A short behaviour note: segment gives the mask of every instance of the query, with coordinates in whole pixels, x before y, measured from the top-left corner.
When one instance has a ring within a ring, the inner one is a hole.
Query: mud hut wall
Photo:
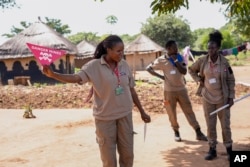
[[[65,56],[63,56],[63,59],[65,70],[63,73],[67,73],[72,74],[75,72],[75,55],[71,55],[69,54]],[[70,64],[67,64],[67,59],[69,62],[68,63]],[[67,58],[68,56],[68,60]]]
[[[7,71],[11,71],[13,70],[13,66],[14,62],[18,62],[17,61],[21,63],[21,64],[24,69],[24,70],[28,70],[29,68],[29,64],[31,61],[35,61],[40,70],[42,69],[42,65],[33,57],[29,57],[25,58],[11,59],[0,60],[0,61],[4,62],[7,68]],[[66,64],[66,57],[64,56],[54,62],[53,64],[54,64],[57,70],[61,69],[60,68],[60,65],[62,62],[65,68]],[[73,67],[74,65],[74,57],[72,56],[70,56],[70,65],[71,63]]]
[[[87,57],[85,58],[75,58],[74,62],[75,64],[75,68],[77,68],[81,69],[82,66],[94,58],[90,57]]]
[[[135,66],[135,70],[137,71],[141,71],[145,70],[146,67],[158,57],[159,57],[161,53],[159,52],[153,52],[151,53],[139,53],[134,55],[132,54],[126,54],[126,61],[127,61],[129,65],[131,70],[134,71],[133,66]],[[135,64],[133,64],[134,62],[133,62],[135,58]]]
[[[36,57],[24,57],[26,58],[6,59],[0,60],[0,75],[2,84],[7,84],[9,79],[14,79],[15,76],[28,76],[31,78],[31,82],[42,82],[46,83],[47,81],[51,82],[51,79],[43,75],[41,70],[42,68],[41,64],[34,58]],[[59,59],[55,61],[52,65],[53,70],[60,73],[64,73],[68,70],[65,69],[67,68],[66,63],[66,56],[64,56]],[[74,55],[69,55],[69,64],[71,73],[74,73]]]

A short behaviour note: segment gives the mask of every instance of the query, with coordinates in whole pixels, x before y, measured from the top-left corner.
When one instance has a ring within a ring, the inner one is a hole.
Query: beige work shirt
[[[167,91],[179,91],[185,89],[184,75],[180,73],[178,69],[172,64],[171,63],[168,59],[169,59],[168,55],[163,55],[159,57],[155,60],[155,61],[147,66],[152,68],[155,70],[162,70],[164,74],[165,79],[164,82],[164,90]]]
[[[96,119],[105,120],[112,120],[121,118],[127,115],[132,112],[133,102],[131,93],[129,89],[135,87],[135,82],[130,69],[126,61],[122,59],[118,64],[118,70],[120,82],[120,85],[123,89],[123,94],[116,95],[115,91],[118,86],[118,77],[103,58],[106,55],[104,55],[99,59],[94,59],[84,65],[81,69],[77,74],[81,77],[83,84],[88,82],[92,83],[94,92],[93,109],[93,114]]]
[[[218,104],[222,102],[223,102],[223,96],[221,80],[221,71],[220,66],[221,62],[219,58],[217,60],[215,63],[212,62],[210,58],[209,58],[207,63],[204,68],[204,75],[206,76],[204,82],[205,86],[203,90],[202,91],[202,95],[209,103],[214,104]],[[223,70],[222,72],[224,72]]]

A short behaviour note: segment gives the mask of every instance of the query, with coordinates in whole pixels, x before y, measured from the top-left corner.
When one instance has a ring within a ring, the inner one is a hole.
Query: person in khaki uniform
[[[175,141],[181,141],[179,130],[179,125],[177,121],[177,117],[176,108],[178,102],[185,115],[190,125],[192,126],[196,133],[196,139],[199,140],[207,141],[206,137],[201,131],[200,126],[196,118],[192,108],[191,102],[189,98],[187,89],[186,89],[184,76],[187,72],[187,68],[183,58],[178,52],[177,44],[174,40],[170,40],[166,43],[165,47],[167,51],[167,54],[159,57],[152,63],[148,65],[146,69],[151,74],[160,78],[164,81],[164,93],[165,107],[167,111],[170,123],[174,131],[175,137]],[[163,70],[164,76],[154,71],[157,70]]]
[[[234,88],[235,86],[235,80],[233,72],[226,58],[219,54],[219,50],[221,46],[221,42],[223,38],[221,33],[217,30],[209,34],[208,49],[208,54],[200,58],[194,63],[189,67],[189,72],[192,77],[195,81],[200,83],[197,93],[197,95],[202,96],[203,106],[207,127],[207,134],[209,145],[209,150],[205,158],[207,160],[211,160],[217,157],[216,147],[217,143],[217,133],[216,129],[217,117],[218,116],[222,129],[222,134],[223,142],[226,148],[228,155],[228,160],[230,160],[230,155],[232,151],[232,138],[230,124],[230,107],[234,104],[235,92]],[[217,113],[210,116],[210,113],[223,106],[229,103],[229,107]]]
[[[103,166],[104,167],[116,167],[117,165],[116,151],[118,151],[119,157],[119,163],[120,167],[132,167],[134,158],[133,147],[133,128],[132,115],[133,103],[138,107],[142,119],[145,123],[149,123],[151,120],[149,115],[145,113],[144,109],[142,107],[135,90],[135,83],[131,72],[127,62],[123,59],[124,53],[124,44],[120,37],[115,35],[110,35],[98,44],[94,55],[94,59],[85,64],[77,74],[62,74],[52,71],[49,66],[43,66],[43,73],[49,77],[56,79],[63,82],[83,84],[89,82],[92,84],[94,98],[93,109],[93,114],[95,118],[96,132],[96,139],[99,146],[100,154]]]

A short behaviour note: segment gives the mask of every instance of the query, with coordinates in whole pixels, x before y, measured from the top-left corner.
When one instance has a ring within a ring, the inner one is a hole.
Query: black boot
[[[226,147],[227,153],[227,157],[228,161],[230,161],[230,157],[232,152],[232,146],[228,146],[230,147]]]
[[[200,128],[198,128],[194,131],[196,131],[196,139],[199,140],[204,141],[208,141],[206,136],[201,132]]]
[[[181,140],[181,138],[178,130],[174,130],[175,136],[175,141],[180,142]]]
[[[217,154],[216,147],[210,147],[209,151],[205,157],[205,160],[212,160],[217,157]]]

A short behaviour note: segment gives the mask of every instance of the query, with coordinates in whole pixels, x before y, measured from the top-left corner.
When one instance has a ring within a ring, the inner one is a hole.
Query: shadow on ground
[[[204,160],[204,156],[205,156],[209,148],[207,143],[202,141],[196,142],[198,141],[192,141],[185,140],[181,141],[184,142],[186,146],[178,147],[176,148],[171,150],[165,151],[162,152],[162,155],[167,165],[165,166],[170,167],[221,167],[229,167],[229,162],[227,159],[227,155],[226,150],[223,144],[222,143],[218,143],[217,148],[217,158],[212,161],[208,161]],[[249,145],[250,138],[246,138],[242,141],[249,142],[245,144],[235,142],[233,145],[233,150],[236,151],[250,151],[250,143]]]

